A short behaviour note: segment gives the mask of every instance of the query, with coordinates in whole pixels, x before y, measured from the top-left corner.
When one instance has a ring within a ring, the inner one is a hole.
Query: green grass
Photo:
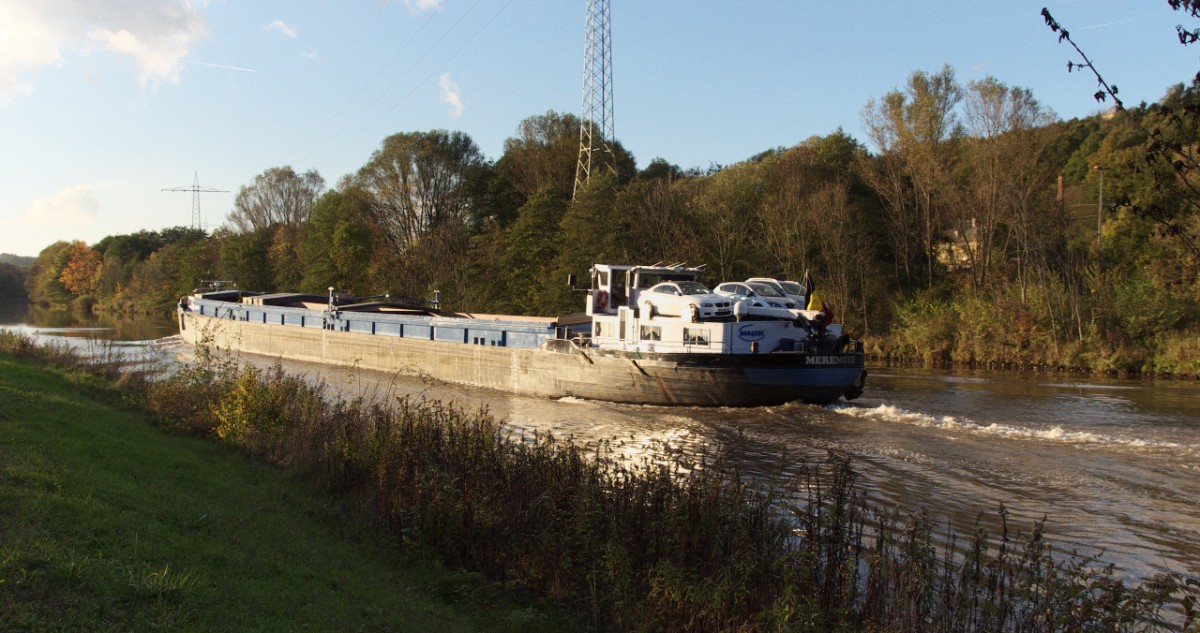
[[[37,366],[0,355],[0,631],[199,630],[308,631],[571,631],[571,624],[517,602],[471,574],[413,560],[389,539],[368,530],[345,505],[229,446],[155,427],[146,415],[121,404],[118,396],[96,377]]]
[[[0,630],[505,630],[774,631],[915,633],[1200,631],[1200,579],[1167,572],[1127,585],[1110,565],[1055,548],[1037,522],[1028,536],[1010,528],[1002,506],[1000,534],[990,535],[981,527],[938,547],[935,517],[867,504],[847,457],[797,465],[798,475],[751,479],[743,476],[741,439],[694,454],[665,450],[660,459],[634,464],[615,459],[610,443],[582,446],[545,436],[517,440],[493,417],[427,401],[344,400],[284,370],[242,367],[198,349],[198,361],[152,381],[102,357],[99,361],[0,331]],[[576,619],[565,623],[518,605],[497,587],[539,596]],[[450,569],[414,563],[413,551]]]

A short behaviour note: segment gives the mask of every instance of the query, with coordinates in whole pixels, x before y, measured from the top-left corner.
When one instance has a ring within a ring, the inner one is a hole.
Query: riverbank
[[[1114,378],[1200,381],[1200,335],[1179,335],[1166,342],[1163,350],[1157,352],[1143,347],[1129,347],[1107,351],[1092,349],[1099,345],[1095,340],[1086,345],[1070,345],[1068,350],[1017,350],[1010,346],[990,347],[984,346],[968,349],[951,334],[942,342],[924,341],[915,345],[903,335],[891,334],[867,341],[867,362],[880,366],[890,367],[1003,371]]]
[[[40,366],[0,354],[0,536],[0,630],[170,630],[174,631],[273,630],[570,631],[575,625],[507,597],[476,575],[421,561],[369,527],[369,521],[346,521],[353,510],[271,466],[203,438],[162,430],[144,413],[127,405],[123,394],[95,375]]]
[[[1160,379],[1200,382],[1200,331],[1167,331],[1147,341],[1134,341],[1126,336],[1104,337],[1094,325],[1086,338],[1057,340],[1045,330],[1021,321],[1022,329],[995,323],[965,327],[949,304],[927,308],[922,318],[910,318],[887,324],[884,333],[867,336],[864,340],[867,362],[886,367],[1005,371],[1129,379]],[[69,305],[49,306],[33,304],[23,297],[0,297],[0,326],[24,324],[37,328],[102,327],[113,331],[112,338],[123,340],[148,340],[176,333],[174,304],[143,306],[124,299],[109,305],[87,296]],[[1028,330],[1017,337],[1018,330]]]
[[[1003,360],[956,360],[952,358],[929,358],[896,352],[877,351],[866,355],[865,360],[869,368],[931,369],[961,371],[1008,372],[1069,377],[1138,380],[1160,380],[1193,383],[1200,382],[1200,372],[1184,371],[1140,371],[1131,369],[1093,368],[1052,363]]]
[[[854,486],[854,473],[843,458],[809,465],[795,481],[752,481],[742,476],[735,445],[702,458],[671,454],[639,466],[614,461],[603,445],[584,448],[542,437],[514,441],[497,421],[430,403],[404,401],[397,406],[332,399],[318,387],[278,371],[234,367],[199,350],[201,361],[153,384],[124,376],[120,399],[154,411],[154,420],[232,445],[293,475],[318,500],[313,514],[373,526],[405,555],[389,561],[403,565],[413,551],[436,555],[449,566],[480,571],[506,589],[547,595],[598,630],[881,630],[896,631],[1021,629],[1035,631],[1067,630],[1066,623],[1112,630],[1178,630],[1187,625],[1189,595],[1178,576],[1164,575],[1131,587],[1092,561],[1061,552],[1043,538],[1039,524],[1025,537],[1015,525],[990,536],[980,527],[949,552],[932,544],[939,517],[871,509]],[[55,355],[0,332],[0,350],[57,363]],[[114,397],[111,383],[95,383],[108,398]]]

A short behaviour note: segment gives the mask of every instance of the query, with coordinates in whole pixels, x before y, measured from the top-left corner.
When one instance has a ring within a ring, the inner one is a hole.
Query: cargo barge
[[[331,288],[327,296],[292,293],[264,294],[217,288],[181,298],[176,311],[182,339],[191,344],[290,359],[417,375],[435,380],[550,398],[572,397],[603,401],[654,405],[738,407],[776,405],[794,401],[824,404],[861,395],[866,377],[861,341],[850,340],[836,324],[824,324],[818,311],[757,306],[732,298],[703,293],[688,296],[678,288],[696,283],[703,269],[681,266],[594,265],[582,315],[551,318],[473,314],[444,311],[439,305],[379,298],[364,300],[338,295]]]

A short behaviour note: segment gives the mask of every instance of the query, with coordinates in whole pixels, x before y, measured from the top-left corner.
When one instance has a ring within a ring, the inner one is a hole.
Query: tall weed
[[[1037,523],[1028,535],[1011,533],[1001,507],[1001,534],[991,535],[979,527],[964,540],[938,533],[933,517],[871,507],[857,487],[850,460],[837,456],[805,465],[798,476],[751,479],[742,472],[737,439],[696,456],[667,451],[652,460],[630,463],[616,458],[619,447],[607,442],[583,446],[549,436],[515,437],[491,415],[420,400],[343,399],[278,368],[257,370],[210,362],[181,370],[144,391],[145,404],[172,424],[205,432],[280,465],[356,504],[399,541],[494,579],[508,589],[541,593],[585,614],[595,630],[720,631],[1090,631],[1195,630],[1200,581],[1168,573],[1133,587],[1096,561],[1053,549]]]
[[[932,297],[919,296],[897,307],[897,328],[896,335],[901,343],[903,353],[911,358],[921,358],[928,364],[940,365],[951,361],[958,327],[957,316],[950,302]]]
[[[716,631],[994,631],[1177,630],[1188,604],[1187,579],[1166,577],[1131,588],[1094,560],[1055,551],[1036,524],[1029,535],[1011,534],[1001,507],[1002,533],[993,537],[979,527],[964,541],[938,534],[932,517],[870,507],[856,485],[850,460],[838,457],[804,466],[797,477],[754,481],[742,475],[736,443],[695,456],[667,452],[657,460],[631,464],[614,458],[617,447],[605,442],[585,447],[543,435],[515,438],[486,411],[469,412],[434,402],[406,399],[391,402],[341,399],[278,370],[240,370],[214,406],[219,437],[290,467],[339,494],[354,499],[398,540],[435,553],[447,562],[484,573],[510,589],[534,591],[575,607],[599,630]]]

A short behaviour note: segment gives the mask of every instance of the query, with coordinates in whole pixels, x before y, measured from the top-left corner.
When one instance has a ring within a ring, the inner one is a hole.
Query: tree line
[[[962,84],[948,66],[936,72],[915,71],[902,86],[866,103],[862,113],[870,149],[840,129],[789,147],[771,149],[734,165],[685,170],[658,157],[643,167],[613,138],[614,166],[572,197],[580,120],[573,115],[551,112],[522,120],[497,161],[488,160],[468,135],[444,129],[387,136],[364,165],[329,189],[320,174],[270,167],[239,191],[226,225],[212,232],[181,228],[106,237],[95,244],[59,242],[44,249],[27,273],[26,289],[34,302],[112,310],[164,310],[203,279],[231,279],[244,289],[432,296],[436,289],[447,307],[478,313],[558,314],[582,310],[582,297],[565,284],[568,273],[584,276],[591,263],[705,263],[711,284],[758,275],[797,280],[810,271],[843,322],[881,356],[913,360],[1200,374],[1200,258],[1187,241],[1200,234],[1200,214],[1174,189],[1163,186],[1161,168],[1135,168],[1155,140],[1145,130],[1169,130],[1178,144],[1196,144],[1196,130],[1172,124],[1171,112],[1200,107],[1197,84],[1172,86],[1161,101],[1071,121],[1060,121],[1028,91],[991,78]],[[1166,232],[1146,208],[1170,214],[1179,230]]]

